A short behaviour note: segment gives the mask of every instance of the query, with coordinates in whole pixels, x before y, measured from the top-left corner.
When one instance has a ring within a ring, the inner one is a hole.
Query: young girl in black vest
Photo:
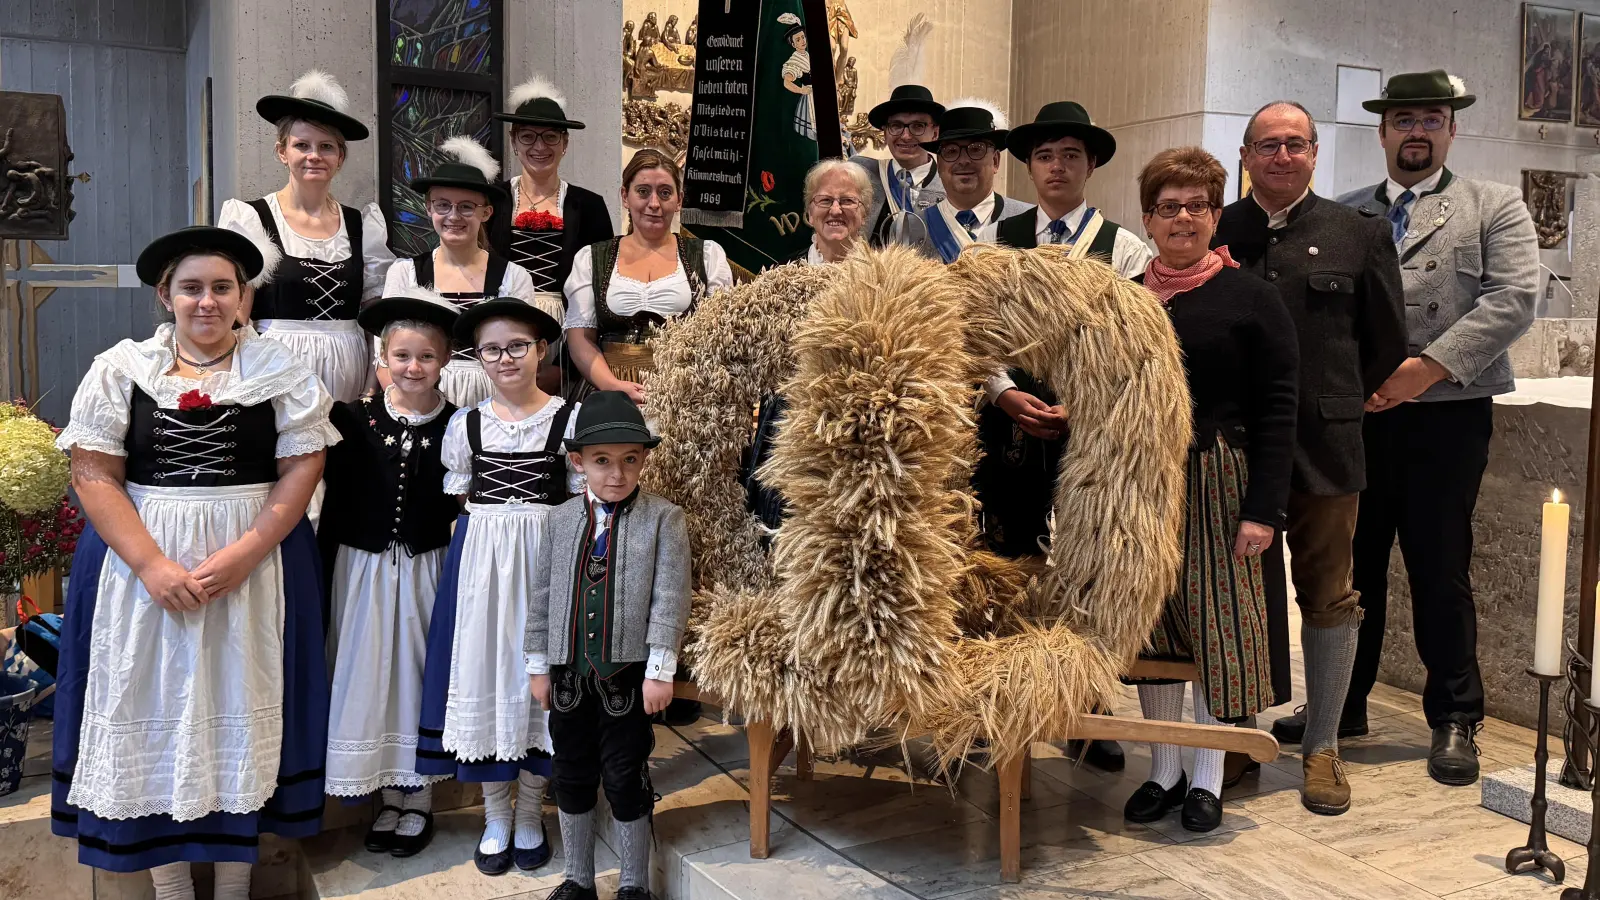
[[[450,353],[450,334],[459,313],[447,300],[418,289],[379,300],[360,312],[360,326],[380,340],[380,365],[389,376],[386,390],[335,407],[331,418],[344,439],[328,457],[328,496],[320,532],[331,581],[333,644],[336,653],[329,721],[326,793],[354,799],[382,790],[382,810],[365,840],[368,850],[403,857],[418,854],[432,838],[431,779],[416,772],[416,746],[427,635],[450,531],[460,505],[443,490],[442,444],[447,424],[456,409],[438,392],[440,373]]]
[[[483,784],[486,826],[474,859],[481,872],[502,875],[514,864],[532,871],[547,862],[551,854],[540,811],[551,767],[546,713],[531,701],[522,649],[528,591],[550,510],[584,488],[584,481],[562,453],[562,440],[572,436],[576,409],[538,388],[539,363],[560,327],[552,317],[519,300],[486,301],[462,313],[454,330],[458,345],[473,347],[495,389],[491,398],[453,415],[443,440],[444,491],[462,497],[467,515],[459,517],[445,562],[428,638],[417,771],[427,776],[450,776]],[[514,819],[511,783],[519,784]]]

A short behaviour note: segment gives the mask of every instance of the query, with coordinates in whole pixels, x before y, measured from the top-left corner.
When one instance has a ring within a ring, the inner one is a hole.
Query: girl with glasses
[[[330,75],[312,70],[293,83],[288,96],[266,96],[257,103],[257,113],[277,127],[276,155],[289,174],[285,187],[256,201],[226,200],[220,212],[217,225],[240,233],[259,243],[270,243],[282,258],[266,285],[246,292],[240,317],[252,319],[262,335],[284,343],[308,364],[338,401],[353,401],[368,387],[372,369],[367,341],[355,320],[360,306],[379,297],[394,254],[388,249],[386,223],[375,202],[360,210],[340,205],[331,194],[332,183],[347,159],[347,142],[366,139],[368,127],[347,112],[347,94]]]
[[[386,295],[397,296],[417,287],[438,292],[462,310],[498,296],[533,303],[541,299],[527,270],[490,250],[486,227],[496,208],[506,205],[508,197],[503,185],[495,179],[500,169],[489,152],[470,137],[458,136],[446,140],[440,149],[448,159],[427,176],[411,181],[412,188],[425,197],[425,206],[440,244],[436,249],[398,262],[390,269],[385,287]],[[489,397],[491,383],[470,348],[457,348],[441,377],[439,389],[450,402],[464,409]],[[390,373],[380,363],[377,380],[386,387],[391,383]],[[553,316],[559,312],[559,303],[545,296],[546,313]]]
[[[559,169],[570,147],[570,131],[585,129],[585,124],[565,114],[566,98],[545,79],[537,76],[511,90],[506,106],[509,111],[493,117],[510,125],[508,150],[516,160],[517,173],[505,185],[512,202],[497,207],[490,226],[491,243],[497,252],[529,271],[536,291],[551,298],[552,304],[540,306],[562,320],[564,313],[555,311],[565,306],[562,289],[580,249],[615,236],[611,215],[601,195],[564,181]],[[570,401],[580,397],[585,382],[572,364],[563,341],[556,340],[540,378],[548,390],[559,391]]]
[[[585,487],[562,448],[562,440],[572,438],[577,406],[546,393],[537,382],[538,366],[561,328],[554,318],[520,299],[488,300],[461,313],[453,332],[458,345],[474,347],[494,388],[491,397],[453,415],[443,436],[444,491],[464,501],[446,556],[428,634],[417,761],[418,774],[482,783],[486,826],[474,857],[478,869],[486,875],[503,875],[513,864],[528,872],[545,864],[551,855],[540,810],[551,767],[547,714],[531,701],[523,652],[527,597],[550,510]]]

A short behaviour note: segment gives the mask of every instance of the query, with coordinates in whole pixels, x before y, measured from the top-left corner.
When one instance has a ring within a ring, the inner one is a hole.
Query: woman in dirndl
[[[795,50],[781,68],[785,89],[800,96],[794,116],[794,128],[797,133],[813,141],[817,140],[815,108],[808,41],[803,23],[799,17],[790,11],[779,15],[778,22],[787,27],[784,38]]]
[[[1188,457],[1182,567],[1177,586],[1149,640],[1148,658],[1194,662],[1193,704],[1196,723],[1234,726],[1287,698],[1289,658],[1272,652],[1268,623],[1268,606],[1287,607],[1285,580],[1265,577],[1264,554],[1281,554],[1280,534],[1285,525],[1297,412],[1298,346],[1294,325],[1274,285],[1241,271],[1224,248],[1210,249],[1228,176],[1220,163],[1203,149],[1191,147],[1160,152],[1146,165],[1139,179],[1144,224],[1159,252],[1139,279],[1166,308],[1183,351],[1194,414],[1194,434]],[[1209,832],[1221,824],[1224,751],[1197,748],[1192,782],[1186,777],[1177,745],[1152,744],[1152,774],[1124,805],[1128,821],[1152,823],[1179,806],[1184,829]],[[1184,683],[1139,683],[1140,702],[1147,719],[1177,721],[1182,715]]]
[[[70,421],[57,443],[72,454],[73,482],[89,520],[74,557],[63,629],[54,736],[52,830],[78,841],[81,863],[115,872],[151,871],[159,900],[194,897],[190,862],[215,862],[217,899],[246,900],[261,833],[307,838],[320,831],[328,692],[323,646],[321,564],[305,510],[323,470],[324,449],[340,440],[328,417],[332,401],[316,374],[282,344],[262,339],[247,326],[235,328],[244,285],[263,270],[262,252],[243,235],[220,228],[193,227],[159,238],[141,253],[136,269],[174,319],[144,341],[125,340],[96,358],[74,396]]]
[[[511,869],[537,870],[551,855],[540,808],[552,766],[547,714],[532,701],[522,647],[527,616],[527,592],[550,510],[584,488],[584,481],[562,450],[562,441],[572,436],[577,408],[543,391],[536,382],[539,363],[561,326],[547,314],[521,301],[498,298],[463,311],[455,327],[456,343],[474,348],[495,387],[490,398],[451,417],[443,439],[444,492],[462,497],[466,511],[459,517],[445,560],[428,636],[416,770],[421,774],[482,783],[486,822],[473,860],[483,874],[500,875]]]
[[[336,651],[329,715],[326,791],[329,796],[358,798],[381,792],[381,810],[365,838],[368,851],[409,858],[424,849],[433,835],[431,779],[415,772],[426,641],[451,526],[460,510],[457,500],[443,491],[444,468],[441,452],[446,425],[456,409],[438,390],[441,373],[450,357],[451,333],[459,312],[452,303],[416,287],[387,295],[363,309],[357,321],[379,341],[380,364],[390,383],[381,394],[334,406],[331,419],[344,438],[327,456],[328,498],[319,532],[330,566],[332,619],[330,647]]]
[[[624,169],[622,199],[633,228],[628,234],[580,249],[564,287],[567,300],[565,333],[575,364],[596,390],[622,390],[649,415],[642,379],[655,366],[647,342],[667,319],[690,313],[705,293],[733,285],[732,272],[723,248],[714,241],[683,237],[671,231],[671,223],[682,207],[682,177],[677,163],[658,150],[639,149]]]
[[[376,202],[360,210],[340,205],[331,195],[332,182],[347,159],[347,142],[366,139],[369,129],[349,114],[346,93],[331,76],[312,70],[293,83],[288,96],[274,95],[259,99],[256,112],[277,127],[276,154],[289,173],[287,186],[256,201],[227,200],[222,208],[217,225],[245,234],[257,243],[270,242],[282,256],[269,283],[257,289],[246,311],[262,335],[280,341],[302,357],[339,402],[356,400],[368,387],[372,373],[371,352],[356,319],[360,305],[381,295],[386,270],[395,258],[387,246],[386,223]]]
[[[561,314],[560,301],[537,293],[527,270],[491,250],[486,229],[496,209],[505,206],[508,196],[502,184],[495,180],[500,169],[488,150],[468,136],[448,138],[439,148],[448,160],[423,177],[415,178],[409,186],[422,195],[439,243],[438,247],[390,266],[386,279],[385,296],[398,295],[418,287],[438,292],[461,310],[497,297],[544,305],[545,312],[555,318]],[[463,409],[473,406],[490,396],[491,383],[469,347],[457,347],[444,371],[438,388],[451,403]],[[389,374],[379,367],[378,382],[387,387]]]
[[[497,207],[491,227],[491,241],[498,252],[529,271],[540,300],[535,303],[561,321],[564,317],[565,299],[562,292],[577,253],[586,246],[615,236],[611,216],[601,195],[564,181],[559,168],[570,147],[570,131],[585,129],[584,123],[566,116],[566,98],[546,80],[536,76],[511,90],[505,107],[512,111],[493,115],[510,126],[510,144],[520,170],[505,186],[513,202]],[[556,340],[540,378],[545,389],[574,403],[589,391],[587,383],[574,367],[563,340]]]

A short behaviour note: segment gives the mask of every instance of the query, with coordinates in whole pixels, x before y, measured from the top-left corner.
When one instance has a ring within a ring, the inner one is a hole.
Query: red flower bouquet
[[[213,402],[209,395],[202,393],[197,389],[179,395],[179,411],[203,410],[213,407]]]
[[[515,228],[530,231],[563,231],[564,223],[561,217],[541,211],[524,211],[516,216],[513,223]]]

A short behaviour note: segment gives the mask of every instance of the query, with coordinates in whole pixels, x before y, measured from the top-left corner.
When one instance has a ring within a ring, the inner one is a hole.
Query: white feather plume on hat
[[[513,88],[509,94],[507,102],[507,110],[514,111],[523,105],[536,99],[549,99],[564,110],[567,104],[565,96],[546,78],[537,75]]]
[[[975,97],[965,97],[946,105],[946,112],[960,108],[977,108],[985,110],[993,117],[993,127],[997,130],[1009,130],[1009,122],[1005,113],[993,102],[986,99]]]
[[[927,40],[934,26],[923,13],[917,13],[909,22],[900,46],[895,49],[889,63],[888,80],[891,89],[908,84],[924,84],[924,51]]]
[[[271,282],[276,270],[284,255],[275,242],[268,235],[251,230],[240,230],[240,234],[250,240],[262,257],[263,264],[259,273],[248,281],[249,287],[260,288]]]
[[[319,101],[342,113],[346,113],[349,103],[347,93],[333,76],[321,70],[315,69],[306,72],[291,85],[290,95],[298,99]]]
[[[490,152],[471,137],[462,135],[449,138],[440,145],[440,151],[461,163],[477,169],[482,173],[487,181],[494,182],[501,168]]]
[[[1448,79],[1453,97],[1462,97],[1466,95],[1467,91],[1463,80],[1459,77],[1451,75]]]

